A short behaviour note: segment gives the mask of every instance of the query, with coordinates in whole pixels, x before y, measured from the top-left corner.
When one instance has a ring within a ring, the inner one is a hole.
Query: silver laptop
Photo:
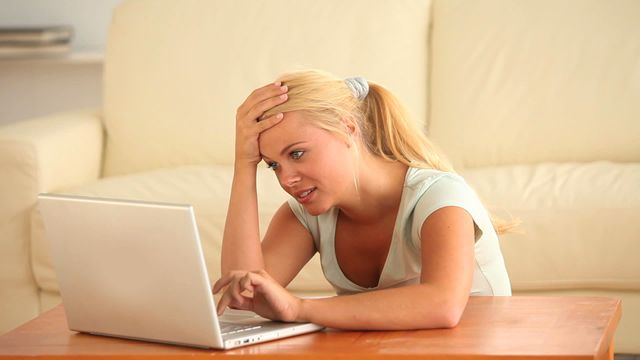
[[[187,205],[167,204],[49,194],[39,194],[38,199],[47,238],[50,244],[68,324],[71,330],[101,335],[206,348],[227,349],[320,330],[321,326],[309,323],[285,323],[270,321],[249,312],[228,310],[218,318],[192,206]]]

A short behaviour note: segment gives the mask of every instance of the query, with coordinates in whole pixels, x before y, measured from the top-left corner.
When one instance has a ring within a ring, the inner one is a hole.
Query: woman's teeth
[[[299,197],[303,198],[307,196],[316,189],[314,188],[309,190],[308,190],[300,194]]]

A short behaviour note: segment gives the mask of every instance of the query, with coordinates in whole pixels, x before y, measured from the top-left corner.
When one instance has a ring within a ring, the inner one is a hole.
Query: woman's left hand
[[[252,311],[259,315],[269,319],[287,322],[294,322],[298,320],[302,300],[292,295],[276,281],[264,270],[258,271],[232,271],[220,278],[215,284],[213,288],[213,294],[218,293],[221,289],[226,288],[222,296],[218,302],[217,311],[220,316],[227,307],[235,309]]]

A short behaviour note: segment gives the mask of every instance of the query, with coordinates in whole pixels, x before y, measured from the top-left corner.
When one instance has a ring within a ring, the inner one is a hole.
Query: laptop
[[[204,348],[228,349],[321,330],[321,326],[310,323],[287,323],[272,321],[247,311],[227,310],[223,316],[218,317],[192,206],[41,193],[38,197],[38,206],[43,218],[46,236],[49,241],[65,310],[70,330],[92,334]]]

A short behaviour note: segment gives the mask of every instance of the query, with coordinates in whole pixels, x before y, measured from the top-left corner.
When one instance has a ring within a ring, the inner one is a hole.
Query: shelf
[[[14,57],[0,58],[0,63],[45,63],[68,64],[102,64],[104,55],[100,50],[75,50],[67,54],[62,55],[44,56]]]

